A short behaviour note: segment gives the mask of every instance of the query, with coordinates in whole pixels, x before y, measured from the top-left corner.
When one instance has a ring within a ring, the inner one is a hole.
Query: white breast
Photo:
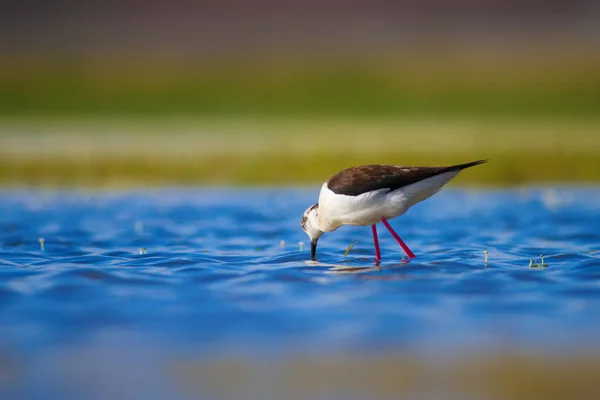
[[[381,190],[366,193],[356,196],[352,196],[336,194],[328,188],[325,182],[322,187],[319,198],[319,228],[325,232],[330,232],[344,225],[355,225],[364,226],[378,223],[383,216],[388,220],[402,215],[412,206],[430,197],[436,193],[448,182],[457,175],[459,171],[451,171],[429,178],[393,191]]]

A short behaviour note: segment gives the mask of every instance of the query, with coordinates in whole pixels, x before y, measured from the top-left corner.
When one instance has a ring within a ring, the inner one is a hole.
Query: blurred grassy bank
[[[261,393],[256,398],[282,397],[296,399],[331,397],[333,393],[345,398],[349,392],[355,397],[375,399],[428,398],[504,399],[525,400],[578,398],[585,399],[595,398],[600,386],[596,377],[600,370],[600,363],[595,350],[583,355],[566,352],[560,354],[540,354],[529,351],[518,352],[508,349],[503,353],[491,351],[464,355],[434,362],[409,353],[388,352],[384,355],[357,355],[353,354],[316,359],[309,356],[296,357],[264,363],[242,356],[231,356],[209,361],[205,359],[194,360],[192,356],[185,360],[178,360],[168,363],[167,376],[172,379],[187,393],[234,399],[247,399],[249,393]],[[241,377],[232,381],[231,376]]]
[[[158,115],[231,116],[280,115],[353,117],[434,115],[539,116],[596,116],[600,107],[600,56],[598,52],[571,46],[556,53],[545,48],[503,49],[490,46],[468,50],[451,48],[422,49],[389,54],[382,52],[372,54],[334,55],[300,52],[288,54],[221,55],[212,57],[181,59],[167,56],[150,58],[141,55],[69,57],[5,57],[0,65],[0,116],[49,116],[154,116]]]
[[[450,164],[488,157],[492,162],[459,175],[456,184],[509,185],[543,182],[560,183],[600,182],[600,115],[600,57],[594,51],[564,45],[560,54],[532,48],[503,50],[482,48],[463,52],[451,49],[388,55],[381,53],[364,56],[285,54],[260,54],[189,59],[121,57],[6,58],[0,66],[0,185],[132,186],[198,184],[317,184],[344,167],[366,163],[385,163],[423,165]]]
[[[386,163],[416,165],[454,164],[489,157],[490,163],[459,175],[455,184],[480,185],[514,185],[536,183],[577,183],[600,182],[600,118],[466,118],[434,117],[350,119],[345,118],[193,119],[180,117],[168,119],[117,119],[81,120],[47,119],[3,120],[0,127],[0,184],[13,186],[42,185],[133,187],[137,186],[219,184],[279,185],[318,184],[335,172],[348,166],[366,163]]]

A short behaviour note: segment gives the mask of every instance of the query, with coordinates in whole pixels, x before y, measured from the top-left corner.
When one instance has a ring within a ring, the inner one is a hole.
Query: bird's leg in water
[[[393,229],[384,216],[383,218],[382,216],[381,221],[389,231],[402,248],[406,253],[409,258],[413,258],[417,257],[414,254],[402,240],[399,236]]]
[[[372,226],[372,231],[374,243],[375,250],[376,256],[376,260],[378,263],[381,259],[381,256],[378,238],[376,226],[374,223]]]

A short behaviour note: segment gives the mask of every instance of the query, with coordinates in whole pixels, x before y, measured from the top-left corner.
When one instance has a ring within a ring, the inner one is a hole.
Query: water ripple
[[[422,341],[451,348],[476,332],[489,343],[501,343],[507,338],[517,344],[548,344],[569,339],[575,344],[600,332],[600,190],[594,189],[555,189],[549,197],[546,189],[503,191],[471,191],[446,190],[391,223],[419,257],[409,262],[385,230],[380,230],[383,263],[375,266],[369,228],[347,227],[326,235],[319,242],[319,262],[309,261],[310,245],[298,222],[305,207],[315,201],[315,190],[186,190],[92,193],[60,192],[50,195],[24,191],[4,192],[0,197],[0,324],[3,343],[26,351],[63,340],[85,340],[122,326],[141,335],[205,350],[231,346],[270,347],[275,343],[312,348],[369,348],[374,345],[405,346]],[[350,242],[362,238],[347,256],[343,254]]]

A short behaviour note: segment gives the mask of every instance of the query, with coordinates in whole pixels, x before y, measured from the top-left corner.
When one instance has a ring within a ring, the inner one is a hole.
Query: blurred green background
[[[13,5],[0,12],[0,184],[11,185],[121,186],[229,184],[289,185],[318,183],[342,168],[361,163],[386,163],[420,165],[449,164],[490,157],[490,164],[458,177],[458,184],[511,185],[538,183],[594,183],[600,180],[600,33],[598,8],[586,1],[538,3],[500,2],[383,2],[273,2],[155,2],[149,5],[126,1],[119,4],[62,2],[60,7],[39,2],[36,7]]]

